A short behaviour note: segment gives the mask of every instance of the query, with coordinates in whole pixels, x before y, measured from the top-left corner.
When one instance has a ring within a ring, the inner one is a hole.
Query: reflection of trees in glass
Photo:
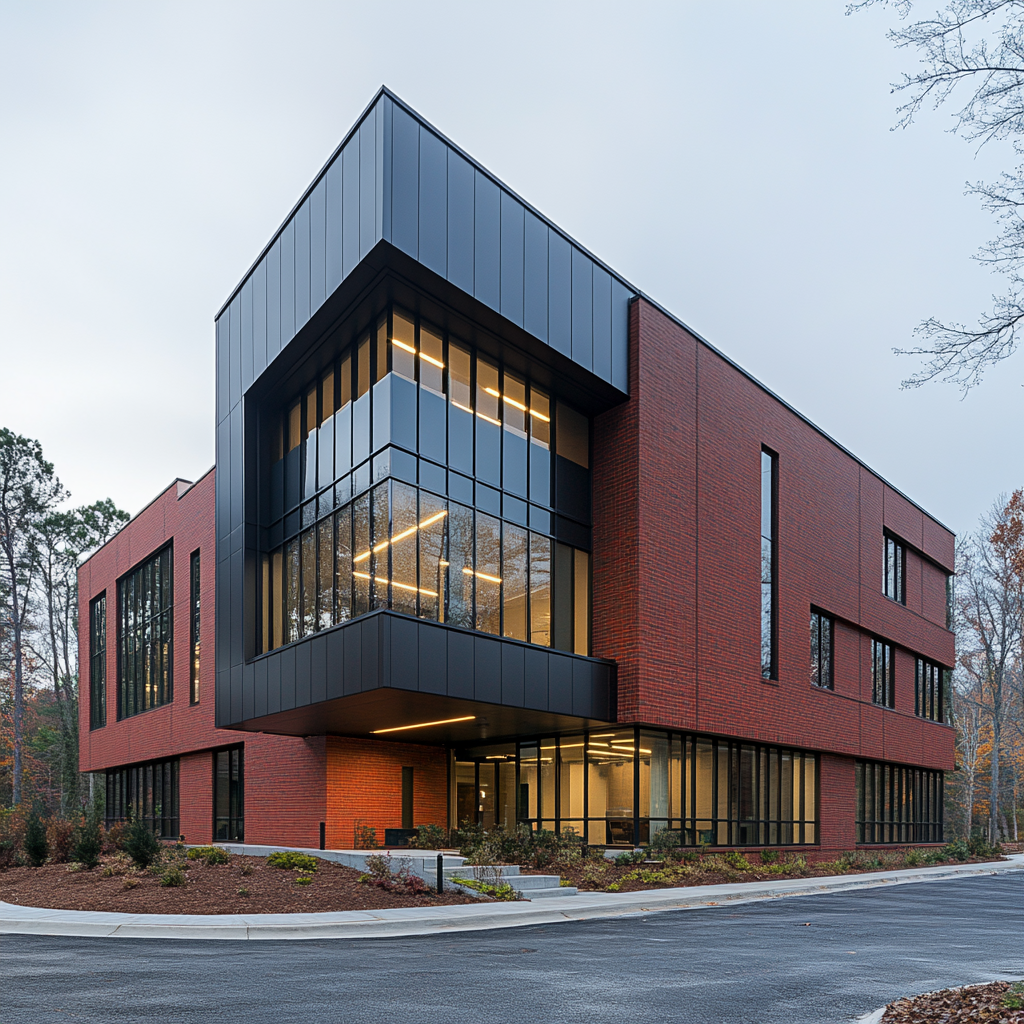
[[[448,515],[440,515],[445,511],[446,501],[423,491],[420,495],[420,523],[427,523],[419,531],[420,591],[419,598],[419,613],[421,617],[435,621],[444,621],[445,597],[447,574],[446,540]]]
[[[475,629],[495,634],[500,634],[501,588],[501,525],[499,519],[477,512],[476,523],[476,563],[474,571],[476,579],[476,602]]]
[[[473,628],[473,594],[474,588],[473,563],[473,513],[471,509],[452,503],[450,507],[448,519],[450,565],[448,570],[449,588],[448,620],[452,625]]]
[[[505,636],[524,641],[527,639],[527,544],[528,538],[526,530],[509,524],[504,524],[503,551],[504,571],[502,587],[503,593],[503,632]]]

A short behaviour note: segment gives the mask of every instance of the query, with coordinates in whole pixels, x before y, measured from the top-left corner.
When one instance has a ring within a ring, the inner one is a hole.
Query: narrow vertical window
[[[888,598],[906,604],[905,579],[905,549],[901,541],[887,534],[883,537],[883,555],[884,559],[883,574],[883,592]]]
[[[198,550],[192,553],[190,560],[190,583],[189,600],[190,622],[190,704],[197,704],[200,699],[200,662],[201,640],[200,609],[200,553]]]
[[[926,719],[939,722],[945,721],[945,689],[944,670],[937,665],[924,659],[917,658],[915,665],[915,714]]]
[[[955,593],[954,588],[954,575],[947,575],[945,582],[946,608],[946,615],[945,622],[947,630],[953,630]]]
[[[880,640],[871,639],[872,702],[890,708],[895,708],[894,691],[894,654],[892,645]]]
[[[812,684],[822,688],[833,689],[833,640],[834,624],[832,618],[823,613],[812,610],[810,624],[811,661],[810,670]]]
[[[777,679],[777,661],[776,646],[777,624],[776,620],[777,566],[776,540],[777,536],[777,455],[763,448],[761,454],[761,552],[761,671],[764,679]]]
[[[95,729],[106,725],[106,617],[105,594],[101,594],[90,603],[90,728]]]

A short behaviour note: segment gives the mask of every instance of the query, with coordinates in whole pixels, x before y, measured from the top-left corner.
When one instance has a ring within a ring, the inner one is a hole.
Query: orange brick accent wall
[[[320,822],[326,821],[326,737],[322,735],[302,738],[247,733],[245,737],[245,837],[247,843],[318,848]]]
[[[819,780],[820,791],[819,800],[819,815],[820,845],[823,850],[851,850],[855,848],[856,833],[855,826],[856,797],[855,780],[855,759],[820,753]]]
[[[337,737],[326,737],[327,787],[327,848],[352,848],[356,823],[365,824],[376,829],[378,842],[383,842],[385,829],[402,827],[402,767],[412,767],[414,771],[414,825],[433,824],[447,825],[447,774],[446,753],[441,747]]]

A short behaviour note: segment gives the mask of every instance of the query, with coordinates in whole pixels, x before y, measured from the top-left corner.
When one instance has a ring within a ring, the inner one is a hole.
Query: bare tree
[[[982,761],[981,752],[983,728],[982,707],[976,697],[970,677],[959,671],[956,674],[957,680],[952,690],[952,720],[956,733],[956,750],[958,757],[958,770],[957,781],[962,790],[964,821],[964,835],[969,836],[973,825],[975,794]]]
[[[46,515],[67,496],[55,474],[52,465],[44,460],[39,442],[15,434],[6,428],[0,428],[0,557],[3,563],[0,570],[4,575],[2,591],[5,599],[3,613],[9,631],[14,665],[12,804],[19,805],[22,793],[22,737],[24,708],[25,630],[28,620],[33,577],[38,568],[35,550],[31,542],[33,532]]]
[[[950,0],[931,17],[889,31],[889,39],[899,48],[917,50],[920,67],[892,87],[907,98],[898,109],[897,127],[909,127],[923,108],[954,104],[953,131],[978,147],[994,142],[1009,142],[1018,158],[1024,154],[1024,0]],[[1015,353],[1024,311],[1024,166],[1018,166],[991,182],[966,183],[966,194],[976,196],[1001,226],[1001,234],[981,248],[974,258],[1005,278],[1005,292],[993,297],[991,309],[981,315],[973,327],[929,317],[914,330],[921,343],[910,349],[895,349],[897,353],[927,357],[923,368],[903,382],[903,387],[915,387],[935,379],[958,384],[964,392],[981,382],[984,370]],[[847,6],[847,14],[872,6],[890,6],[905,20],[912,10],[912,0],[865,0]]]

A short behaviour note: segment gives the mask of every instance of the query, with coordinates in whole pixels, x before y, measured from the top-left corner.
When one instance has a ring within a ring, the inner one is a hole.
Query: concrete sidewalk
[[[423,907],[310,914],[193,915],[128,914],[27,908],[0,902],[0,934],[30,934],[105,937],[205,939],[277,939],[378,938],[506,928],[740,903],[751,901],[1001,873],[1024,869],[1024,854],[1016,854],[1004,862],[976,865],[946,866],[809,879],[686,887],[631,893],[581,893],[573,896],[548,898],[538,902],[484,903],[476,905]]]

